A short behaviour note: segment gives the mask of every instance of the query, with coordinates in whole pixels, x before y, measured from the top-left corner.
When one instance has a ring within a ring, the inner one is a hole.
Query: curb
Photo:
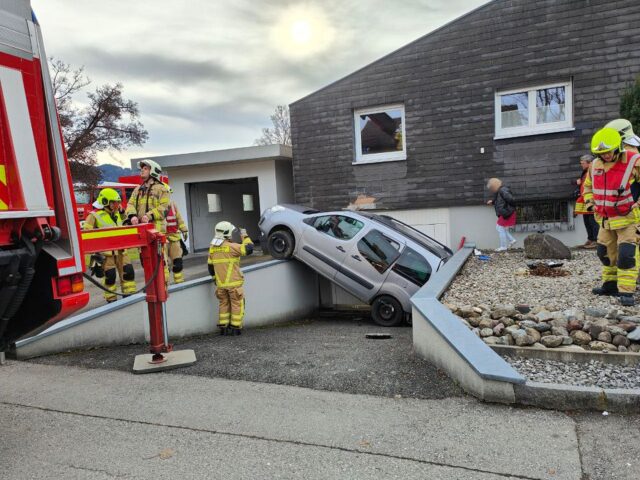
[[[497,353],[504,356],[529,358],[547,360],[555,360],[564,362],[585,363],[592,361],[599,361],[611,364],[632,366],[640,364],[640,353],[633,353],[611,352],[605,353],[601,352],[584,350],[583,352],[565,348],[551,348],[543,349],[539,348],[499,345],[489,345]]]

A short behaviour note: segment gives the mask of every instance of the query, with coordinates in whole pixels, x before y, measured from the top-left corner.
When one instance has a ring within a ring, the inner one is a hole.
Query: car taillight
[[[59,296],[64,296],[69,295],[73,293],[78,293],[84,291],[84,285],[82,275],[81,273],[68,276],[61,277],[57,278],[57,292]]]

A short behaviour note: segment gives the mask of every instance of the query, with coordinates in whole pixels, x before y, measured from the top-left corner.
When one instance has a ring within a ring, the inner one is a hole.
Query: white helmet
[[[223,221],[216,224],[215,228],[215,232],[214,239],[227,239],[231,238],[232,234],[235,229],[234,225],[227,221]]]
[[[150,176],[156,180],[161,181],[160,177],[162,173],[162,169],[160,165],[156,162],[150,159],[144,159],[139,161],[137,165],[139,169],[145,165],[150,167]]]

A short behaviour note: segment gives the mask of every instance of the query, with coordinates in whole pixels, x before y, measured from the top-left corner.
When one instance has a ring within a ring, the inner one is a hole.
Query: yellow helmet
[[[605,127],[594,134],[591,141],[591,152],[595,155],[601,155],[607,153],[616,153],[621,150],[622,138],[620,134],[614,129]]]
[[[121,198],[119,193],[115,189],[109,188],[102,188],[96,200],[93,204],[94,208],[101,209],[109,205],[110,202],[121,202]]]
[[[605,125],[605,128],[610,128],[614,129],[619,132],[622,138],[622,143],[637,147],[640,147],[640,138],[635,135],[631,122],[629,120],[620,118],[615,120],[611,121]]]

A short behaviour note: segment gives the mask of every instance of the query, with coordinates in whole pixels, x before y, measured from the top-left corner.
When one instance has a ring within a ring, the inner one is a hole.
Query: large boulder
[[[525,237],[524,244],[525,257],[531,259],[571,259],[571,253],[568,247],[564,245],[561,241],[547,234],[535,233]]]

